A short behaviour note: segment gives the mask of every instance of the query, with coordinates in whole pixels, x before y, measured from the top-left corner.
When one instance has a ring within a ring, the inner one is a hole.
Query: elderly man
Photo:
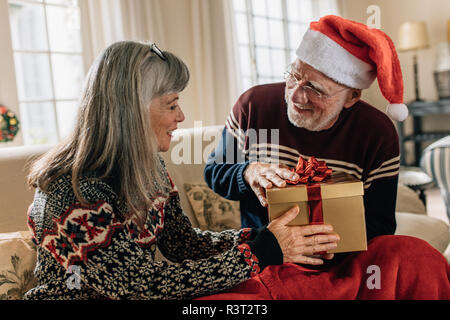
[[[407,110],[403,103],[403,84],[399,63],[392,41],[380,30],[368,28],[364,25],[335,16],[326,16],[310,25],[297,51],[298,56],[286,73],[286,82],[253,87],[239,98],[228,118],[221,142],[211,155],[205,170],[205,179],[213,190],[228,198],[240,201],[243,226],[253,227],[266,226],[279,234],[292,232],[296,228],[299,239],[309,226],[289,226],[288,222],[297,214],[293,209],[269,223],[264,188],[283,187],[287,180],[297,180],[287,166],[295,166],[298,156],[308,158],[313,156],[328,163],[334,170],[349,173],[364,182],[364,201],[368,243],[368,251],[337,255],[330,263],[320,266],[320,272],[310,265],[324,264],[323,259],[330,260],[334,255],[326,253],[320,257],[303,254],[305,262],[300,265],[290,263],[285,259],[283,264],[270,266],[256,276],[230,291],[206,298],[219,299],[450,299],[450,267],[445,258],[425,241],[412,237],[393,235],[396,227],[395,210],[399,164],[398,136],[391,120],[381,111],[360,100],[362,89],[368,88],[376,77],[381,91],[390,104],[386,113],[394,120],[403,120],[407,115]],[[279,249],[266,240],[264,249],[274,256]]]
[[[363,181],[365,190],[364,197],[365,214],[368,240],[376,236],[393,234],[396,228],[395,211],[399,164],[399,150],[397,133],[392,121],[381,111],[360,100],[362,90],[368,88],[376,78],[382,93],[390,103],[388,113],[393,119],[402,120],[407,117],[407,108],[402,104],[403,86],[400,65],[391,39],[378,29],[370,29],[365,25],[334,16],[327,16],[311,24],[297,51],[298,58],[291,64],[285,75],[286,82],[256,86],[241,95],[228,117],[221,141],[215,151],[211,154],[204,173],[206,182],[216,192],[226,198],[240,201],[242,227],[260,227],[268,223],[267,203],[264,190],[273,186],[284,187],[286,178],[294,181],[297,177],[287,167],[295,167],[298,156],[308,158],[312,156],[325,161],[333,170],[346,172]],[[246,135],[252,128],[256,135]]]

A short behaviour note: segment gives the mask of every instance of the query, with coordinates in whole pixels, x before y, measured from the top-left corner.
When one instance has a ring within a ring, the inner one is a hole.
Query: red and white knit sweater
[[[281,251],[273,234],[265,228],[258,230],[230,230],[219,233],[194,229],[181,208],[178,192],[173,184],[171,190],[167,190],[168,197],[156,197],[148,214],[144,229],[139,231],[132,219],[125,219],[126,208],[108,184],[92,176],[85,176],[80,182],[81,193],[92,205],[81,205],[76,199],[72,188],[70,174],[59,178],[52,183],[47,193],[37,190],[29,215],[28,223],[38,247],[35,274],[39,284],[25,294],[25,299],[184,299],[216,293],[232,287],[256,275],[269,264],[279,264],[283,263]],[[66,282],[75,274],[68,273],[76,265],[81,286],[75,288]],[[163,255],[174,263],[170,264],[166,261],[155,261],[155,251],[157,246]]]

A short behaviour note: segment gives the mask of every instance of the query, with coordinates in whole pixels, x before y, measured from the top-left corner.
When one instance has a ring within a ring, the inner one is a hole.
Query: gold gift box
[[[321,189],[323,219],[325,224],[329,224],[333,226],[333,232],[339,234],[340,238],[337,248],[327,251],[330,253],[361,251],[367,250],[366,228],[365,223],[363,196],[364,192],[363,183],[354,177],[342,172],[333,172],[332,176],[320,183]],[[288,185],[284,188],[276,188],[266,189],[266,194],[268,205],[269,219],[272,220],[278,217],[295,205],[299,206],[300,211],[298,215],[289,225],[306,225],[310,224],[309,217],[307,187],[303,184],[296,185]]]

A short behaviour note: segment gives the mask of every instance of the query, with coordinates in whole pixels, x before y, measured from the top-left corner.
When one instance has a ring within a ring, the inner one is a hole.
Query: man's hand
[[[283,254],[283,262],[299,263],[316,265],[323,264],[323,260],[319,258],[310,257],[317,253],[333,249],[337,247],[337,243],[340,239],[336,233],[332,233],[333,227],[326,224],[318,225],[296,226],[287,226],[287,224],[295,218],[299,212],[298,206],[295,206],[279,217],[270,222],[267,228],[275,235]],[[329,259],[333,258],[334,254],[325,254],[322,258]]]
[[[285,187],[286,185],[285,179],[291,180],[295,180],[299,179],[299,175],[289,170],[288,166],[280,164],[265,164],[256,162],[254,163],[250,163],[244,172],[244,177],[245,181],[249,184],[255,194],[258,198],[260,202],[263,207],[267,207],[267,202],[264,190],[271,188],[275,185],[277,187]]]

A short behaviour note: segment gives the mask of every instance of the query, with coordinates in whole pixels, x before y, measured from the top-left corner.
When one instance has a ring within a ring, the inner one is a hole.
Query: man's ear
[[[347,96],[346,102],[345,102],[343,107],[347,109],[352,107],[356,102],[360,100],[362,92],[362,90],[360,89],[351,89]]]

